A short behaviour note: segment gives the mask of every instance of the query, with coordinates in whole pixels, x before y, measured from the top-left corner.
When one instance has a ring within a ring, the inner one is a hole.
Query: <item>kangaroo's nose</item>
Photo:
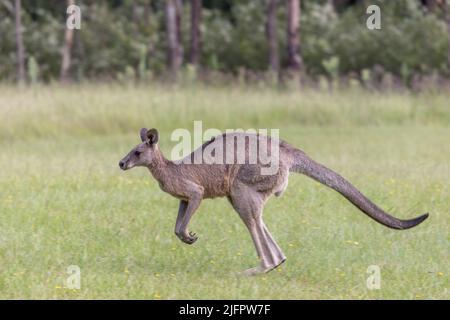
[[[120,161],[119,163],[119,167],[122,169],[126,168],[125,167],[125,162],[124,161]]]

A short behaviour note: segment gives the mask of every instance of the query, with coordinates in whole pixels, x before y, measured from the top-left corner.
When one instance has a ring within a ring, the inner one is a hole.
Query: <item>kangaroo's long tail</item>
[[[419,224],[428,217],[428,212],[422,215],[413,219],[407,220],[402,220],[394,217],[385,212],[367,198],[349,182],[337,173],[314,161],[301,151],[299,150],[296,154],[294,163],[290,170],[292,171],[301,173],[335,190],[341,194],[364,213],[379,223],[394,229],[409,229]]]

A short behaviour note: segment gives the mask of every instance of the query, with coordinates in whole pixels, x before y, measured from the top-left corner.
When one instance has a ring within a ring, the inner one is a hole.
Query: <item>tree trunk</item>
[[[431,11],[435,10],[437,3],[437,1],[435,0],[421,0],[422,4],[426,6],[428,10],[428,11],[432,12]]]
[[[267,5],[267,24],[266,28],[268,44],[269,48],[269,61],[270,69],[274,74],[278,74],[279,70],[279,55],[278,48],[277,25],[277,0],[268,0]]]
[[[176,0],[175,5],[176,3],[176,26],[177,46],[177,58],[178,68],[180,68],[183,62],[184,50],[182,43],[182,33],[181,28],[182,28],[181,24],[183,9],[183,4],[182,0]]]
[[[299,24],[300,14],[300,0],[287,0],[287,26],[288,66],[288,70],[298,72],[302,71],[303,64],[300,52]]]
[[[181,22],[180,5],[179,0],[166,0],[165,3],[166,26],[168,47],[168,67],[171,72],[172,80],[176,80],[178,71],[181,65],[182,50],[180,42],[181,38],[181,28],[180,24]]]
[[[200,63],[201,47],[201,29],[200,31],[201,20],[202,0],[191,0],[191,38],[190,59],[190,63],[198,69]]]
[[[447,0],[443,0],[443,3],[442,3],[444,11],[446,24],[447,28],[447,41],[448,45],[447,54],[447,65],[449,73],[450,71],[450,13],[449,4]]]
[[[70,74],[71,62],[71,56],[73,44],[74,30],[66,27],[65,30],[65,38],[64,45],[62,53],[62,63],[61,67],[60,78],[61,82],[65,83],[69,82],[71,78]],[[67,0],[67,5],[70,6],[75,4],[75,0]]]
[[[149,23],[152,11],[150,2],[148,1],[147,0],[144,4],[144,19],[146,24]]]
[[[22,84],[25,80],[25,55],[24,51],[25,51],[23,42],[22,33],[21,10],[21,0],[15,0],[14,13],[15,11],[15,30],[16,36],[17,58],[17,81]]]

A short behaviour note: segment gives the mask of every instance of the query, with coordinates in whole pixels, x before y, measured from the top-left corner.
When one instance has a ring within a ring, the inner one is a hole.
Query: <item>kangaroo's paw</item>
[[[195,233],[190,232],[187,234],[182,234],[179,236],[180,240],[187,244],[191,245],[191,244],[195,243],[198,239],[198,238]]]

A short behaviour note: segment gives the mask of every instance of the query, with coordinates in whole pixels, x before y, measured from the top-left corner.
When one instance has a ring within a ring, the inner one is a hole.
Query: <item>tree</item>
[[[60,76],[60,80],[65,83],[70,81],[71,55],[73,45],[73,41],[74,31],[72,28],[67,28],[67,26],[66,25],[65,32],[65,38],[64,45],[62,53],[62,60]],[[75,0],[67,0],[67,5],[70,6],[75,4]]]
[[[267,0],[267,20],[266,31],[268,43],[269,51],[269,61],[270,69],[274,74],[278,74],[279,70],[279,55],[278,48],[277,25],[277,0]]]
[[[178,49],[177,51],[177,55],[179,67],[182,65],[183,61],[184,51],[182,43],[182,35],[181,24],[183,9],[183,0],[175,0],[176,8],[176,27],[177,45]]]
[[[438,1],[439,3],[439,0],[421,0],[422,4],[426,6],[429,11],[433,11],[435,8],[437,4]]]
[[[300,51],[299,22],[300,16],[300,0],[287,0],[287,36],[288,70],[294,73],[301,72],[303,67],[303,63]]]
[[[181,43],[181,20],[182,0],[166,0],[165,3],[166,27],[168,46],[168,66],[171,73],[172,79],[175,80],[177,76],[178,71],[182,64],[183,50]]]
[[[21,10],[21,0],[15,0],[14,10],[15,16],[15,33],[16,37],[17,59],[17,81],[22,84],[25,80],[25,52],[22,35]]]
[[[447,0],[443,0],[442,4],[443,6],[445,17],[446,24],[447,28],[447,41],[448,45],[447,54],[447,66],[449,71],[450,69],[450,14],[449,5],[447,2]]]
[[[201,32],[200,28],[201,22],[202,0],[191,0],[191,37],[190,60],[191,65],[192,63],[197,69],[200,63],[201,47]]]

